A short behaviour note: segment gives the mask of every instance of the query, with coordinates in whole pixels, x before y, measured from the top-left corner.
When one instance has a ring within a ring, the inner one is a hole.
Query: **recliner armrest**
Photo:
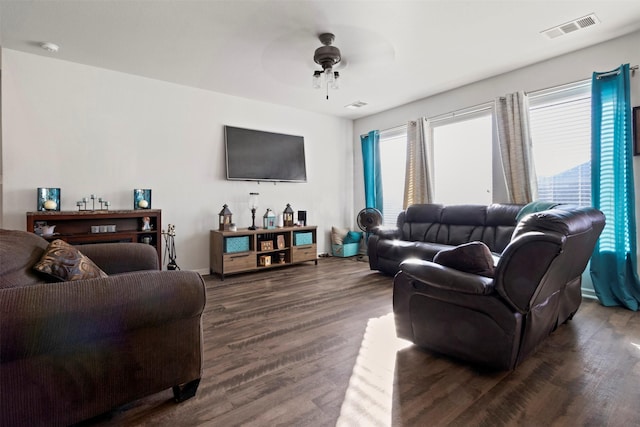
[[[482,295],[487,295],[494,292],[493,278],[478,275],[457,270],[432,262],[419,259],[408,259],[400,264],[401,272],[420,282],[413,286],[418,290],[420,286],[433,287],[441,289],[469,294]]]
[[[514,308],[523,313],[528,312],[533,298],[539,291],[539,287],[551,264],[562,251],[566,237],[558,233],[549,231],[545,232],[533,231],[528,231],[513,239],[503,252],[495,272],[495,283],[496,291]],[[565,283],[554,283],[551,292],[562,287]]]

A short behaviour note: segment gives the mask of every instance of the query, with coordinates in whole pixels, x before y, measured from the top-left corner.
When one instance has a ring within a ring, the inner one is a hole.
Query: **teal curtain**
[[[363,161],[365,192],[365,198],[366,208],[375,208],[383,212],[382,176],[381,171],[379,136],[379,132],[375,130],[361,136],[361,142]]]
[[[602,211],[606,218],[606,225],[593,253],[590,270],[596,295],[604,306],[623,306],[637,312],[640,301],[640,284],[637,271],[637,259],[632,152],[632,144],[629,65],[625,64],[612,71],[593,74],[592,83],[592,198],[594,206]]]

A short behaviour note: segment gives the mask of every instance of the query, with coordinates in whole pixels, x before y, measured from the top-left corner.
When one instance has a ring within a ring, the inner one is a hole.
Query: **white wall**
[[[133,188],[152,188],[152,208],[163,209],[163,226],[176,224],[177,263],[181,268],[209,272],[209,230],[217,227],[218,214],[224,203],[228,204],[239,227],[250,226],[249,192],[260,192],[260,218],[268,206],[278,213],[290,202],[294,210],[308,210],[309,224],[318,225],[318,252],[330,252],[329,230],[332,225],[353,225],[353,121],[192,88],[84,65],[2,49],[2,90],[3,228],[26,229],[25,212],[36,210],[36,187],[61,187],[61,210],[77,210],[74,202],[93,193],[112,202],[112,209],[132,209]],[[229,181],[225,179],[223,124],[305,136],[308,183],[256,183]]]
[[[633,66],[640,64],[640,31],[629,35],[569,54],[481,81],[373,115],[359,119],[354,122],[354,155],[355,210],[364,205],[364,190],[360,141],[359,136],[375,129],[381,130],[393,127],[421,117],[433,117],[453,111],[485,103],[505,94],[519,90],[532,91],[590,78],[594,71],[605,71],[613,69],[624,63],[628,63]],[[640,156],[634,156],[636,218],[640,218]],[[631,92],[632,106],[640,105],[640,69],[631,80]],[[640,249],[640,232],[637,237]],[[434,66],[443,66],[443,64],[434,64]],[[562,42],[560,37],[557,42]]]

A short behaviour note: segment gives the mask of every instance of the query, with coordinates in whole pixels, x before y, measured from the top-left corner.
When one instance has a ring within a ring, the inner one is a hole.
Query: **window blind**
[[[548,201],[584,206],[591,205],[591,88],[590,81],[579,82],[530,94],[530,125],[532,140],[532,146],[538,182],[538,199]]]

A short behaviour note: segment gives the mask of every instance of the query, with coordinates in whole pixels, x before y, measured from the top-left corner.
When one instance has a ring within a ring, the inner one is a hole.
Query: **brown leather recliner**
[[[393,305],[398,336],[410,340],[418,346],[462,360],[494,369],[513,369],[535,351],[538,345],[561,324],[573,317],[581,302],[581,277],[605,223],[604,214],[593,208],[567,208],[548,210],[528,215],[521,220],[514,231],[512,239],[502,253],[495,269],[494,278],[456,270],[433,262],[416,259],[405,260],[394,280]]]

